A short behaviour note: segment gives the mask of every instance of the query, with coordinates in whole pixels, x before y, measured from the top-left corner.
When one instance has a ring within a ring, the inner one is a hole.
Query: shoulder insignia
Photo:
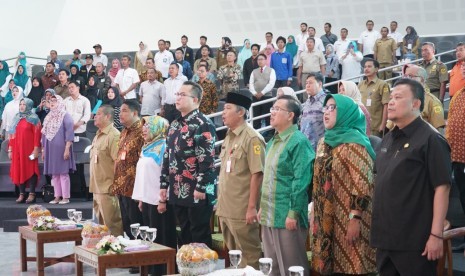
[[[447,71],[447,69],[445,68],[441,68],[440,72],[442,73],[446,73]]]
[[[435,106],[434,109],[434,113],[436,113],[437,114],[442,112],[442,108],[439,106]]]
[[[254,145],[254,154],[259,155],[260,155],[261,151],[261,147],[258,143],[257,145]]]
[[[388,86],[384,86],[383,92],[389,92],[389,90]]]

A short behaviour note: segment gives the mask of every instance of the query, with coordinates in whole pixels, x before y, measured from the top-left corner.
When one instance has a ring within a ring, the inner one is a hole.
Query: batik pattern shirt
[[[228,65],[221,66],[218,71],[217,78],[221,83],[222,89],[219,96],[220,100],[226,98],[227,93],[234,91],[239,90],[239,85],[238,80],[240,79],[241,75],[241,66],[237,64],[236,64],[232,66]]]
[[[200,112],[206,115],[211,114],[217,112],[218,108],[218,98],[216,85],[209,80],[207,78],[205,81],[201,82],[199,81],[197,82],[203,89],[202,99],[199,108]]]
[[[164,155],[162,174],[160,180],[160,189],[169,189],[169,203],[189,207],[195,204],[193,196],[194,190],[202,193],[206,193],[207,197],[208,203],[215,203],[216,197],[215,188],[217,176],[214,166],[215,148],[215,130],[214,123],[197,109],[182,117],[180,117],[172,122],[169,129],[167,141],[167,149]]]
[[[320,91],[319,93],[314,96],[309,96],[307,100],[303,106],[303,112],[300,124],[302,133],[309,139],[313,149],[315,152],[319,140],[324,134],[323,113],[323,105],[326,95],[324,91]]]

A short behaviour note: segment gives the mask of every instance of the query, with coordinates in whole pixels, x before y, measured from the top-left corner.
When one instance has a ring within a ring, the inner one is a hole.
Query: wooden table
[[[74,250],[75,252],[76,276],[83,276],[83,263],[85,263],[97,269],[97,276],[106,276],[106,268],[119,268],[140,267],[140,275],[148,275],[148,266],[158,264],[167,264],[167,274],[175,274],[175,264],[176,250],[159,244],[153,244],[149,250],[133,252],[126,252],[119,254],[114,254],[98,255],[97,250],[80,246],[76,246]]]
[[[81,233],[82,229],[47,231],[33,231],[31,226],[19,226],[20,240],[20,249],[21,271],[27,271],[27,261],[35,261],[37,264],[37,275],[44,275],[44,268],[51,265],[62,262],[74,262],[74,254],[69,255],[62,257],[44,257],[44,244],[48,243],[52,243],[74,241],[76,245],[81,245],[82,240]],[[27,257],[27,245],[26,240],[28,240],[36,243],[36,257]]]

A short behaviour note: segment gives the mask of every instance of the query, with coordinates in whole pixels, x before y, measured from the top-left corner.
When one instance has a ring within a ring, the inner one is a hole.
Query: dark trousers
[[[463,163],[453,162],[452,166],[453,170],[454,178],[455,183],[459,191],[459,195],[462,208],[465,214],[465,164]]]
[[[288,80],[276,80],[274,88],[279,88],[283,87],[288,86],[287,83]]]
[[[143,225],[146,225],[152,228],[157,228],[157,235],[155,241],[155,243],[167,246],[175,249],[177,248],[176,231],[176,224],[175,220],[174,207],[168,204],[166,212],[162,214],[158,213],[157,208],[159,206],[143,203],[142,212],[143,221]],[[166,265],[154,265],[149,267],[149,274],[159,276],[167,274],[167,270]]]
[[[19,190],[21,194],[25,194],[26,192],[26,187],[29,187],[30,189],[30,193],[34,194],[35,193],[35,189],[37,185],[38,180],[38,176],[35,174],[29,178],[26,182],[19,185]]]
[[[338,94],[338,85],[337,83],[326,87],[326,89],[330,91],[331,94]],[[325,79],[325,83],[328,83],[333,82],[339,80],[336,78],[332,78],[326,77]]]
[[[429,261],[426,256],[421,256],[423,250],[417,251],[398,251],[384,250],[377,248],[376,261],[378,271],[380,276],[415,276],[419,275],[426,276],[433,276],[437,275],[437,261]]]
[[[190,207],[175,205],[174,204],[174,208],[177,220],[181,229],[181,234],[179,243],[179,247],[185,244],[188,244],[193,242],[198,243],[204,243],[211,248],[212,244],[211,232],[210,225],[210,219],[212,214],[213,206],[209,205],[205,200],[202,200],[194,206]]]
[[[122,222],[123,224],[123,229],[126,234],[130,239],[136,238],[132,235],[130,227],[131,224],[138,223],[142,224],[143,223],[142,218],[142,214],[139,209],[138,206],[138,202],[134,200],[131,197],[121,196],[122,195],[118,196],[120,206]]]
[[[175,120],[177,117],[181,115],[181,114],[176,108],[175,104],[165,104],[164,107],[164,116],[169,122],[171,125],[171,122]]]
[[[270,102],[256,106],[253,107],[253,116],[254,118],[258,116],[270,113],[270,108],[272,107],[273,103],[274,102]],[[261,126],[261,120],[263,119],[253,120],[253,127],[258,130]],[[253,97],[253,103],[258,102],[272,98],[270,97],[272,96],[265,95],[260,99],[258,100],[257,98]],[[269,116],[265,118],[264,118],[266,126],[270,125],[270,118]]]

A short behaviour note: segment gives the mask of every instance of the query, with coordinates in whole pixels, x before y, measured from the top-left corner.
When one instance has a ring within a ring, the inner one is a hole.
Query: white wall
[[[456,33],[464,33],[461,15],[465,14],[465,0],[354,0],[349,1],[335,0],[162,0],[130,0],[0,0],[0,8],[3,21],[0,42],[0,58],[9,58],[15,56],[22,50],[29,56],[47,57],[50,49],[55,49],[61,54],[71,54],[74,48],[79,48],[84,53],[93,51],[92,46],[96,43],[102,44],[104,52],[137,50],[141,40],[149,44],[151,49],[155,49],[159,38],[171,40],[173,49],[180,45],[180,36],[186,34],[190,39],[190,45],[197,48],[199,35],[207,35],[210,46],[218,46],[222,36],[230,36],[234,45],[240,45],[245,38],[250,38],[254,42],[263,43],[265,31],[272,31],[276,37],[280,35],[286,36],[297,33],[301,21],[317,28],[317,35],[322,35],[324,22],[332,22],[333,32],[339,35],[340,28],[345,27],[349,29],[349,37],[356,38],[365,28],[366,19],[374,20],[376,29],[387,26],[391,20],[399,21],[399,28],[403,34],[407,25],[413,25],[420,35]]]

